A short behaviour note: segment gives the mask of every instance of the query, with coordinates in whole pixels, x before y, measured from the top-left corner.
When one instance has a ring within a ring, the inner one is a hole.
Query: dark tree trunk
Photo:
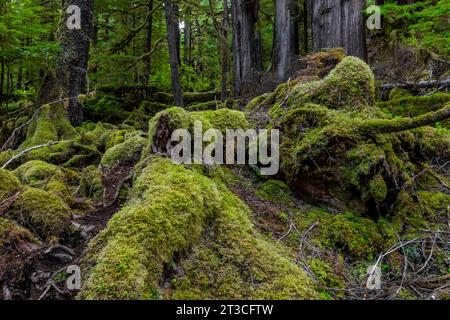
[[[69,120],[74,125],[80,125],[83,120],[83,111],[82,106],[77,99],[80,94],[86,93],[87,87],[87,78],[90,40],[93,34],[93,0],[62,0],[62,16],[59,27],[58,40],[62,51],[59,57],[57,69],[51,73],[46,75],[43,82],[38,99],[39,103],[46,103],[58,99],[68,99],[67,108]],[[81,30],[67,28],[67,19],[72,15],[66,13],[67,9],[70,5],[77,5],[81,10]]]
[[[228,4],[228,0],[224,0],[224,5],[222,22],[221,31],[222,29],[221,36],[221,54],[222,58],[221,63],[221,101],[223,102],[227,99],[228,91],[227,82],[228,84],[228,58],[229,60],[228,54],[229,50],[228,45],[228,35],[229,21]]]
[[[190,11],[186,12],[186,17],[184,21],[184,36],[183,57],[183,61],[185,65],[190,66],[191,62],[190,54],[191,40],[191,28],[190,15]]]
[[[289,69],[293,61],[298,54],[299,45],[298,32],[298,8],[296,2],[293,0],[276,0],[275,28],[274,37],[273,58],[272,65],[275,76],[278,81],[284,81],[288,75]]]
[[[1,63],[0,80],[0,102],[4,101],[3,100],[3,89],[4,85],[5,69],[5,61],[3,57],[1,59]]]
[[[262,63],[262,57],[261,40],[259,32],[255,29],[258,19],[259,4],[258,0],[232,0],[233,36],[234,89],[234,94],[237,96],[248,93],[257,81],[263,68]]]
[[[169,51],[169,61],[171,68],[172,85],[174,94],[174,97],[176,105],[181,107],[184,105],[182,91],[180,82],[179,67],[179,27],[175,12],[176,7],[171,0],[164,0],[165,13],[166,19],[167,32],[167,36]]]
[[[316,0],[312,2],[312,19],[313,41],[313,50],[316,51],[338,47],[343,47],[348,55],[355,56],[367,61],[367,55],[365,31],[365,23],[363,11],[365,4],[365,0]]]
[[[146,34],[145,53],[149,53],[151,51],[152,39],[153,19],[153,15],[149,17],[147,27]],[[146,84],[148,85],[150,81],[151,73],[151,58],[149,54],[145,59],[144,61],[145,65],[145,74]],[[148,9],[149,15],[153,10],[153,0],[149,0],[148,3]]]

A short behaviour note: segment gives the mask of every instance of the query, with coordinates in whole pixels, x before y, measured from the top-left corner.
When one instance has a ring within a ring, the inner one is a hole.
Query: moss
[[[96,166],[91,165],[83,169],[81,173],[80,190],[81,194],[94,200],[94,202],[100,203],[103,198],[103,193],[102,174],[101,170]]]
[[[437,192],[423,191],[419,191],[417,195],[419,199],[419,205],[422,210],[425,219],[429,221],[439,221],[439,217],[447,217],[449,212],[450,204],[450,195],[443,193]]]
[[[203,124],[203,130],[207,130],[210,128],[218,129],[223,133],[225,133],[227,129],[246,129],[250,126],[246,119],[245,114],[239,111],[227,109],[218,109],[220,110],[211,111],[193,112],[190,114],[192,122],[197,121],[201,121]]]
[[[13,195],[22,189],[21,183],[20,182],[14,174],[9,171],[4,169],[0,169],[0,203],[7,198]]]
[[[219,101],[208,101],[210,102],[205,102],[192,104],[186,107],[185,109],[192,112],[193,111],[199,111],[216,110],[224,107],[223,103],[222,103]]]
[[[17,152],[15,152],[12,150],[8,150],[6,151],[0,152],[0,167],[1,167],[9,161]]]
[[[89,273],[79,298],[98,299],[143,299],[165,297],[159,289],[166,266],[173,265],[176,256],[185,252],[191,253],[179,263],[185,268],[185,275],[169,282],[174,286],[172,298],[197,297],[201,294],[209,298],[230,297],[270,299],[275,298],[311,298],[316,296],[305,274],[293,263],[283,256],[283,250],[261,239],[252,226],[249,216],[249,210],[233,195],[222,186],[194,171],[173,164],[167,159],[155,158],[143,171],[136,181],[131,192],[131,200],[109,223],[107,228],[90,245],[89,253],[84,262]],[[248,284],[253,277],[254,285]],[[210,227],[215,230],[210,234]]]
[[[225,133],[226,129],[245,129],[249,127],[249,123],[246,119],[245,114],[239,111],[224,109],[195,112],[190,113],[181,108],[173,107],[158,113],[149,123],[149,141],[143,153],[143,159],[147,158],[154,148],[155,150],[155,144],[161,143],[166,144],[169,139],[172,132],[178,129],[186,129],[193,133],[194,121],[201,121],[203,131],[205,131],[212,128],[220,130]]]
[[[76,188],[79,184],[80,176],[74,171],[56,166],[39,160],[34,160],[26,163],[14,170],[14,174],[20,179],[21,183],[34,188],[40,188],[46,191],[49,191],[63,198],[67,202],[71,202]]]
[[[29,228],[42,238],[49,240],[62,237],[70,231],[70,209],[64,201],[59,197],[49,192],[32,188],[27,188],[15,202],[8,213],[12,218],[20,224]]]
[[[325,249],[337,250],[340,253],[344,254],[353,261],[362,260],[372,260],[381,252],[385,249],[385,244],[386,240],[380,232],[376,222],[368,218],[366,218],[354,213],[346,213],[332,214],[317,208],[312,208],[306,211],[299,212],[294,215],[294,221],[301,232],[308,230],[311,226],[316,225],[310,232],[311,242],[320,248]],[[294,239],[293,244],[295,248],[298,246],[298,239]]]
[[[382,202],[386,198],[388,191],[385,181],[381,175],[377,175],[370,181],[369,186],[369,191],[373,199],[377,202]]]
[[[71,139],[76,136],[76,130],[73,128],[68,119],[67,113],[62,104],[56,104],[52,105],[46,105],[41,108],[37,117],[30,125],[27,132],[26,140],[22,143],[21,148],[25,148],[42,144],[46,144],[50,141],[56,142],[62,140]]]
[[[291,204],[293,201],[293,193],[289,186],[285,183],[281,181],[277,180],[269,180],[264,183],[256,193],[256,195],[264,199],[274,202],[287,205]]]
[[[319,285],[323,287],[328,288],[340,289],[345,288],[345,284],[335,273],[331,265],[325,261],[317,259],[312,259],[308,261],[308,266],[314,275]]]
[[[430,112],[435,111],[441,108],[450,101],[450,94],[446,93],[437,93],[429,96],[411,97],[400,97],[390,101],[386,102],[378,102],[377,105],[382,110],[395,116],[410,117],[414,117]]]
[[[24,228],[19,225],[13,221],[0,217],[0,255],[8,254],[17,251],[25,250],[30,244],[38,245],[39,243],[35,236],[33,236],[31,232]]]
[[[395,100],[403,98],[411,97],[411,93],[408,90],[400,88],[396,88],[392,89],[389,95],[389,100]]]
[[[132,164],[137,162],[140,159],[142,151],[144,147],[147,143],[147,139],[138,136],[129,139],[122,143],[118,144],[111,148],[106,151],[101,160],[101,164],[107,167],[112,167],[116,165]]]
[[[375,89],[374,76],[369,66],[360,59],[353,57],[346,57],[323,80],[298,85],[293,91],[289,99],[298,103],[301,101],[310,102],[336,109],[357,110],[364,110],[375,102]]]

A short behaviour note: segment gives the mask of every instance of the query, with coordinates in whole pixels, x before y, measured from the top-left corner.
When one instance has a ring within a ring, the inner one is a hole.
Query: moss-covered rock
[[[22,189],[21,183],[20,182],[14,174],[9,171],[4,169],[0,169],[0,202],[13,195]]]
[[[181,108],[175,107],[164,110],[157,114],[149,123],[149,141],[143,153],[143,159],[153,152],[164,154],[168,152],[167,148],[170,143],[171,136],[174,131],[178,129],[184,129],[189,130],[192,135],[195,121],[200,121],[202,124],[202,130],[205,131],[212,128],[217,129],[225,133],[226,129],[245,129],[249,127],[249,124],[244,113],[239,111],[224,109],[195,112],[189,112]]]
[[[37,245],[40,243],[33,234],[28,230],[18,225],[16,222],[0,217],[0,255],[8,254],[14,252],[25,250],[31,245]]]
[[[314,298],[316,295],[306,275],[291,261],[281,248],[264,240],[253,228],[247,207],[223,186],[218,184],[199,173],[174,164],[168,159],[154,158],[142,172],[134,184],[129,202],[109,223],[107,228],[92,242],[84,263],[88,275],[79,298],[98,299],[147,299],[164,297],[169,298],[232,298],[289,299]],[[184,269],[183,276],[174,276],[170,281],[173,287],[172,294],[168,295],[161,289],[165,267],[176,263],[176,257],[182,256],[179,267]],[[185,258],[182,253],[189,253]]]
[[[362,111],[373,105],[375,101],[375,87],[374,76],[369,66],[360,59],[353,57],[346,57],[323,80],[310,82],[304,84],[300,84],[291,89],[287,87],[284,98],[298,106],[304,103],[313,103],[326,106],[331,109],[344,109],[348,111]],[[284,107],[283,103],[274,106],[283,109]],[[272,107],[272,115],[277,112]]]
[[[69,220],[71,216],[70,209],[62,199],[54,194],[46,191],[32,188],[27,188],[14,203],[8,213],[8,215],[20,224],[28,228],[44,239],[51,240],[61,238],[70,231],[71,227]]]
[[[137,162],[141,157],[142,151],[147,144],[147,139],[137,136],[129,139],[122,143],[118,144],[111,148],[106,151],[102,158],[101,163],[103,166],[110,167],[117,165],[133,164]]]
[[[21,183],[31,187],[38,188],[51,192],[63,198],[65,201],[70,203],[75,192],[76,187],[79,185],[80,177],[75,171],[63,168],[38,160],[34,160],[26,163],[14,170],[14,174],[20,179]]]

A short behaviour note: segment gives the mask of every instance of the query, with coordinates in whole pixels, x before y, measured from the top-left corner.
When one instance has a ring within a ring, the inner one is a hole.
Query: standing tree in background
[[[365,4],[365,0],[354,0],[350,1],[346,0],[311,0],[312,18],[313,50],[316,51],[338,47],[343,47],[349,55],[358,57],[367,61],[367,49],[366,44],[364,10]]]
[[[237,96],[245,94],[249,91],[253,85],[259,81],[260,73],[263,70],[262,57],[261,36],[256,26],[258,21],[259,5],[259,0],[232,0],[233,47],[234,79],[234,94]]]
[[[179,9],[171,0],[165,0],[164,3],[166,21],[167,31],[167,36],[169,52],[169,61],[171,68],[172,86],[176,105],[181,107],[184,105],[183,98],[182,90],[180,81],[179,66],[180,59],[179,54],[179,25],[177,19],[178,14],[174,11]]]
[[[272,66],[276,79],[281,82],[286,79],[291,63],[299,53],[299,35],[298,16],[299,12],[297,4],[295,0],[276,0],[275,13],[274,39],[273,48],[273,55]]]
[[[42,84],[38,99],[39,103],[46,103],[60,99],[68,99],[66,106],[70,122],[74,125],[80,125],[83,120],[83,107],[78,101],[78,95],[86,93],[87,87],[88,65],[90,41],[93,33],[93,20],[94,0],[62,0],[62,15],[58,31],[58,40],[61,50],[57,63],[56,70],[51,70],[45,77]],[[69,29],[67,23],[68,19],[73,19],[75,11],[67,13],[69,6],[77,6],[80,10],[80,28]]]

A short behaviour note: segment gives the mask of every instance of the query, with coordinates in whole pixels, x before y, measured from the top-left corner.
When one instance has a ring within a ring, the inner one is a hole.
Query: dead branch
[[[8,165],[17,159],[30,152],[34,150],[42,148],[51,146],[57,144],[56,142],[51,141],[46,144],[43,144],[31,147],[26,149],[22,151],[18,154],[14,156],[5,163],[2,167],[2,169],[6,169]]]
[[[416,82],[394,83],[390,83],[382,85],[381,88],[383,90],[388,90],[396,88],[410,89],[423,88],[443,87],[447,87],[450,86],[450,78],[442,80],[436,80],[424,81]]]

